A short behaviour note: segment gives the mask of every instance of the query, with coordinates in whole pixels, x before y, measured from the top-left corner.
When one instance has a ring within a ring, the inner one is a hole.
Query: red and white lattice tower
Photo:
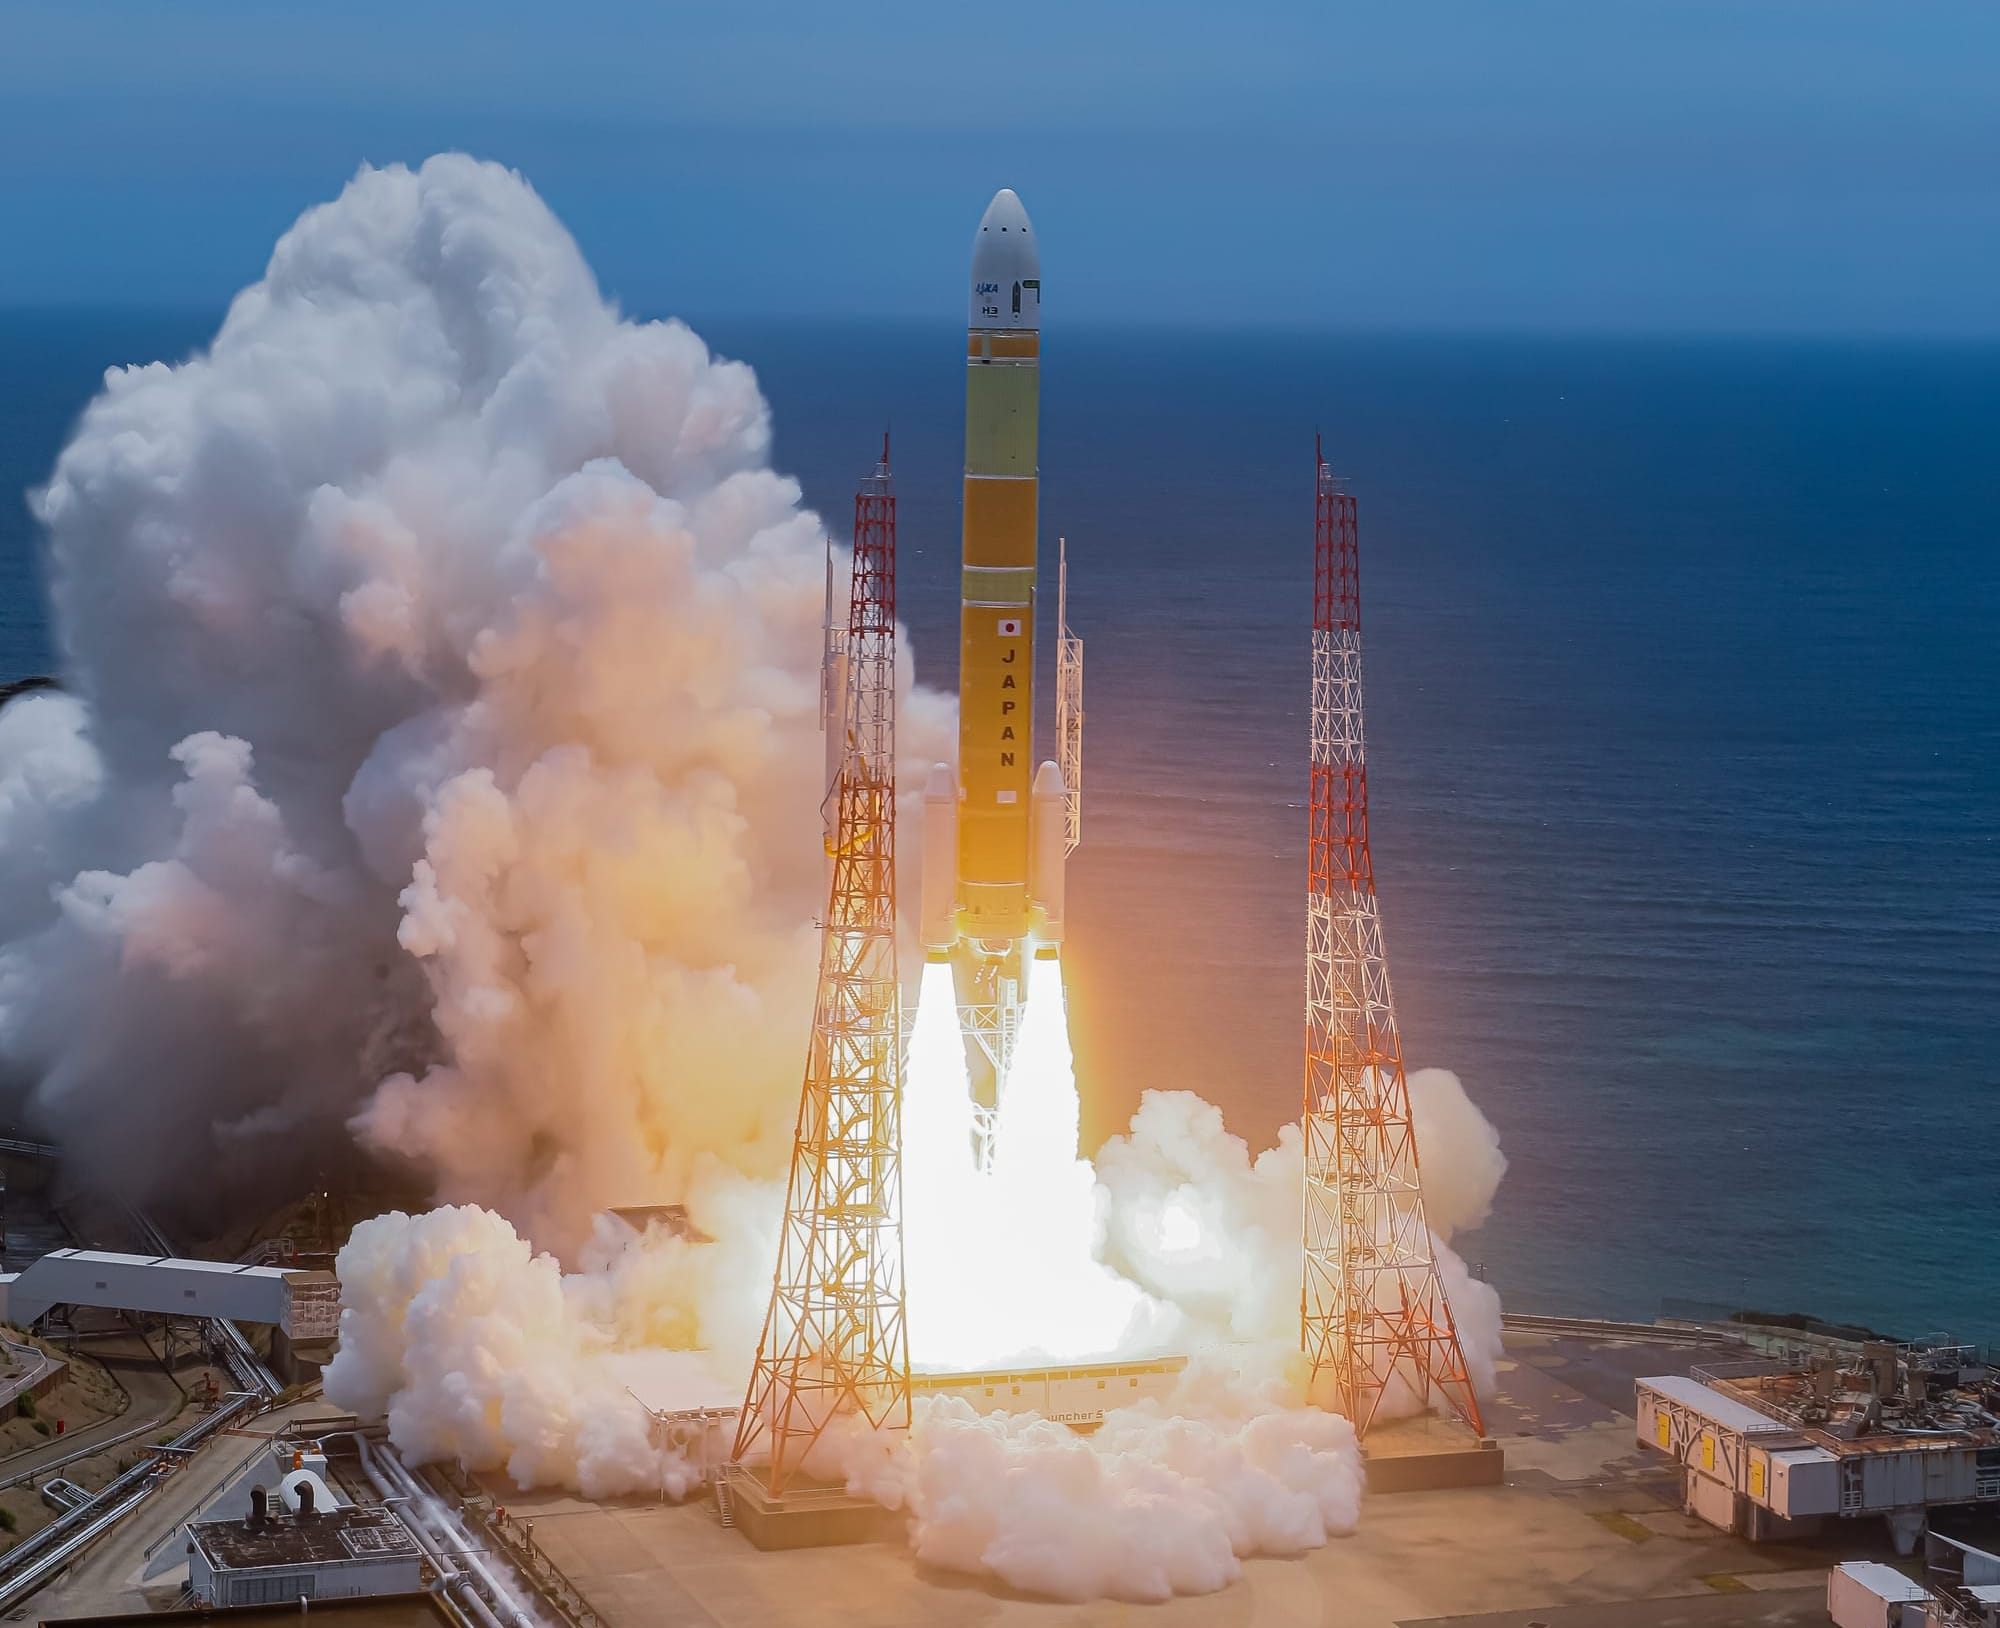
[[[1303,1346],[1312,1368],[1312,1397],[1366,1432],[1391,1385],[1400,1380],[1427,1402],[1439,1400],[1480,1432],[1481,1419],[1426,1223],[1405,1070],[1391,992],[1368,841],[1361,665],[1356,507],[1320,457],[1317,462],[1307,954]]]
[[[829,840],[832,870],[813,1030],[804,1078],[773,1292],[735,1444],[736,1460],[768,1455],[768,1487],[774,1495],[813,1476],[805,1461],[830,1424],[849,1415],[875,1427],[909,1425],[910,1398],[901,1225],[901,1027],[894,870],[895,784],[895,506],[885,437],[882,461],[856,494],[851,603],[846,630],[844,704],[826,723],[845,736],[831,795],[836,811]]]

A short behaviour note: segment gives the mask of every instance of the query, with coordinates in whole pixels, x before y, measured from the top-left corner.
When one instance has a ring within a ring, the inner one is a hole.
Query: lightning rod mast
[[[1404,1063],[1393,1005],[1369,846],[1363,720],[1356,504],[1332,473],[1317,448],[1310,778],[1302,1345],[1311,1365],[1313,1399],[1344,1415],[1365,1435],[1391,1385],[1401,1380],[1426,1404],[1437,1398],[1483,1435],[1479,1409],[1427,1226]]]

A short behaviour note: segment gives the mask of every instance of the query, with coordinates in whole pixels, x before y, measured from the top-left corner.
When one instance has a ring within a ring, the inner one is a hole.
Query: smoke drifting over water
[[[0,712],[0,1054],[29,1120],[59,1137],[81,1168],[141,1201],[255,1172],[278,1186],[352,1141],[418,1176],[448,1207],[364,1223],[340,1258],[346,1305],[328,1398],[387,1420],[403,1451],[598,1494],[691,1487],[693,1467],[650,1440],[628,1384],[697,1401],[740,1392],[768,1291],[824,904],[818,699],[823,527],[768,463],[769,417],[747,367],[717,360],[680,324],[630,324],[607,306],[570,238],[518,176],[457,156],[359,175],[339,199],[302,217],[201,356],[110,373],[41,495],[68,693],[25,696]],[[1195,1096],[1157,1091],[1092,1166],[1076,1159],[1074,1078],[1055,964],[1048,962],[1028,1046],[1046,1113],[1004,1125],[989,1226],[912,1254],[912,1330],[925,1340],[924,1273],[1031,1300],[1052,1257],[1101,1327],[1079,1336],[1053,1303],[1027,1343],[1197,1352],[1171,1406],[1118,1413],[1095,1438],[936,1402],[905,1441],[851,1443],[854,1482],[909,1510],[920,1557],[1055,1596],[1152,1598],[1222,1587],[1247,1553],[1297,1553],[1354,1524],[1359,1462],[1345,1422],[1294,1406],[1300,1171],[1296,1130],[1257,1157]],[[1450,1076],[1412,1078],[1434,1223],[1442,1233],[1483,1216],[1503,1165],[1491,1133]],[[899,727],[914,777],[949,750],[951,707],[904,670]],[[697,1246],[597,1216],[605,1205],[683,1200],[715,1244]],[[1474,1367],[1497,1349],[1497,1300],[1446,1259]],[[911,1134],[964,1148],[964,1114],[946,1095]],[[1015,1221],[1053,1148],[1065,1170],[1060,1200]],[[963,1360],[1007,1336],[966,1324]],[[956,1036],[919,1031],[924,1054],[946,1058]]]

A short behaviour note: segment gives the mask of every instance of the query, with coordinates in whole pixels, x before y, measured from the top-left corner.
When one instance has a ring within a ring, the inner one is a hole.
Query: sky
[[[957,309],[971,227],[997,185],[1021,191],[1042,236],[1049,309],[1097,323],[1373,329],[2000,335],[2000,7],[1991,0],[1302,0],[1298,3],[954,4],[939,0],[607,4],[607,0],[348,0],[309,8],[234,0],[0,0],[0,303],[217,305],[258,274],[277,235],[308,204],[332,195],[356,168],[458,147],[520,168],[574,230],[608,290],[640,314],[936,320]]]

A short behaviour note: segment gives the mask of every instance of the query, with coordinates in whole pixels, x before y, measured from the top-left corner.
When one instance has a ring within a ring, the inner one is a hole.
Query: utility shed
[[[1836,1628],[1923,1628],[1932,1597],[1927,1589],[1886,1565],[1870,1561],[1849,1561],[1833,1567],[1828,1576],[1827,1610]]]
[[[196,1603],[209,1607],[232,1607],[416,1592],[422,1588],[423,1553],[390,1511],[379,1507],[344,1506],[316,1514],[267,1514],[243,1520],[191,1524],[188,1528],[189,1590]]]

